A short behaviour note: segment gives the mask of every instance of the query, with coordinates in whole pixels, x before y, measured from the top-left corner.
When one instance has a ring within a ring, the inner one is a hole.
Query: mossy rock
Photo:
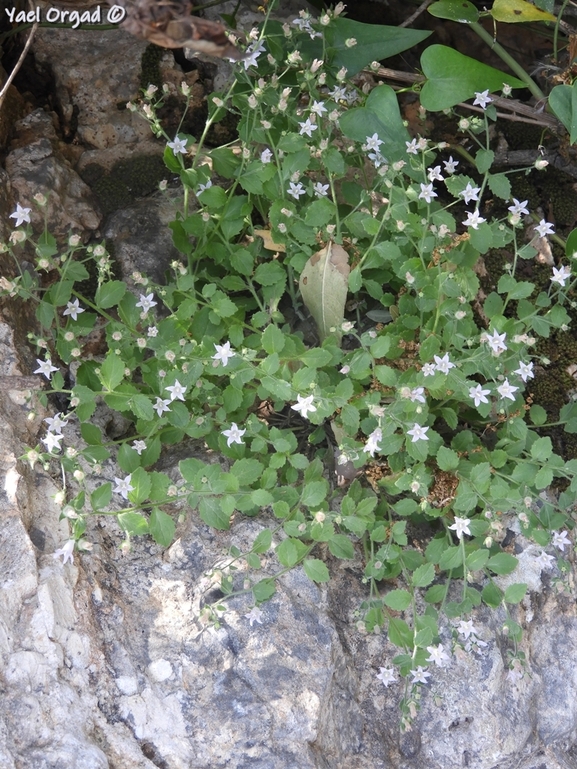
[[[157,155],[147,155],[130,158],[120,161],[107,173],[102,167],[95,164],[88,164],[81,174],[83,179],[92,189],[104,214],[107,215],[132,203],[137,199],[149,195],[158,189],[158,183],[167,177],[168,172],[161,156]]]

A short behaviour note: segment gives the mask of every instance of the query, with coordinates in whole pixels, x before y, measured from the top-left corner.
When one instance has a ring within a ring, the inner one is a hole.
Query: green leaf
[[[553,452],[552,443],[550,437],[542,437],[535,440],[531,447],[530,452],[532,459],[539,461],[545,461],[550,458]]]
[[[553,471],[548,467],[542,467],[537,473],[534,479],[534,484],[536,488],[540,490],[546,488],[551,485],[553,478]]]
[[[430,584],[435,577],[435,571],[433,563],[428,563],[418,567],[414,572],[411,579],[412,585],[415,587],[424,587]]]
[[[471,571],[477,571],[485,567],[489,559],[490,552],[483,547],[468,554],[466,558],[466,566]]]
[[[130,474],[138,468],[141,464],[139,455],[129,444],[123,443],[118,451],[117,460],[119,467],[126,473]]]
[[[342,16],[333,19],[331,26],[327,30],[329,49],[333,53],[332,64],[336,69],[344,66],[347,70],[347,76],[352,77],[373,61],[389,58],[416,45],[428,37],[432,32],[396,27],[361,23]],[[356,46],[349,47],[346,42],[354,38],[357,42]],[[319,54],[323,49],[318,45]]]
[[[317,325],[321,341],[325,340],[332,332],[339,341],[342,335],[341,328],[343,321],[348,288],[348,279],[350,270],[347,252],[339,245],[329,242],[326,247],[312,256],[306,263],[299,280],[299,287],[304,302],[315,321]]]
[[[434,585],[425,592],[424,599],[427,603],[438,603],[442,602],[445,598],[447,590],[447,585]]]
[[[488,174],[488,185],[492,193],[503,200],[510,200],[511,196],[511,184],[508,177],[504,174]]]
[[[109,281],[98,287],[95,297],[95,303],[100,307],[105,309],[116,306],[120,301],[124,295],[127,289],[126,284],[122,281]]]
[[[303,563],[304,570],[307,576],[314,582],[321,583],[329,581],[330,575],[327,567],[324,562],[318,559],[305,559]]]
[[[577,91],[574,83],[572,86],[564,85],[559,85],[554,87],[549,95],[549,104],[552,110],[566,128],[570,135],[570,143],[573,144],[577,142]]]
[[[354,551],[352,543],[349,538],[341,534],[335,534],[328,543],[330,552],[336,557],[342,559],[354,559]]]
[[[286,338],[282,331],[275,325],[271,324],[265,330],[262,334],[261,341],[263,349],[269,354],[277,353],[281,352],[285,345]]]
[[[547,421],[547,413],[545,409],[541,406],[535,404],[531,406],[529,411],[529,415],[532,422],[536,425],[544,425]]]
[[[102,442],[102,434],[100,429],[98,426],[88,422],[83,422],[80,427],[82,437],[87,444],[92,445],[100,445]]]
[[[102,364],[101,363],[99,376],[104,388],[112,392],[120,383],[124,378],[124,364],[120,357],[111,352],[110,351]]]
[[[384,603],[392,609],[398,611],[405,610],[411,603],[411,595],[408,591],[400,589],[395,589],[388,592],[384,597]]]
[[[440,469],[444,471],[449,471],[457,468],[460,460],[458,454],[454,451],[443,446],[439,448],[437,455],[437,463]]]
[[[262,475],[264,467],[260,461],[250,458],[243,458],[235,461],[231,468],[230,472],[238,478],[240,483],[244,486],[249,486],[257,481]]]
[[[405,621],[397,618],[393,618],[389,620],[388,632],[389,640],[395,645],[400,648],[412,648],[413,644],[413,630],[409,627]]]
[[[287,568],[291,568],[301,561],[308,549],[300,540],[290,537],[286,537],[276,548],[275,552],[280,563]]]
[[[518,564],[518,559],[507,553],[499,553],[488,560],[486,565],[494,574],[505,575],[514,571]]]
[[[462,565],[462,551],[460,546],[450,546],[443,552],[439,561],[439,567],[444,570],[449,571]]]
[[[130,501],[134,504],[141,504],[147,499],[151,488],[151,479],[149,473],[141,467],[137,467],[130,475],[130,485],[134,488],[129,494]]]
[[[304,485],[301,498],[301,504],[310,507],[315,507],[322,503],[326,497],[328,489],[328,483],[324,480],[319,481],[315,481]]]
[[[504,594],[504,599],[506,603],[516,604],[520,602],[524,597],[527,591],[528,587],[527,583],[516,583],[507,587]]]
[[[461,23],[473,23],[479,20],[479,13],[476,7],[467,0],[440,0],[429,6],[428,12],[435,17]]]
[[[153,508],[150,517],[149,525],[150,533],[156,543],[164,547],[169,547],[173,540],[176,527],[172,518],[166,513],[158,508]]]
[[[110,503],[112,496],[112,484],[108,482],[98,487],[90,496],[91,505],[94,512],[98,512],[104,508]]]
[[[268,551],[271,546],[272,540],[272,534],[270,529],[264,529],[263,531],[259,532],[253,544],[251,551],[255,553],[264,553]]]
[[[200,500],[199,507],[199,513],[202,520],[208,525],[218,530],[227,530],[230,526],[230,514],[225,512],[221,507],[220,500],[216,497],[204,497]]]
[[[425,49],[421,57],[421,67],[427,79],[421,90],[420,99],[422,106],[429,111],[441,111],[473,97],[475,93],[487,90],[491,92],[500,91],[505,83],[515,88],[526,87],[523,82],[494,68],[462,54],[450,47],[439,45],[433,45]]]
[[[461,512],[467,512],[472,510],[476,507],[478,500],[478,496],[476,492],[468,481],[461,480],[459,484],[454,506],[455,510]]]
[[[275,580],[268,578],[266,578],[261,580],[252,587],[252,590],[255,601],[258,603],[265,601],[272,597],[276,591]]]
[[[497,21],[508,23],[534,22],[543,21],[556,22],[557,18],[552,14],[540,9],[535,5],[525,0],[495,0],[490,11],[491,16]]]
[[[475,157],[475,164],[479,173],[484,174],[490,169],[493,163],[494,159],[494,151],[485,149],[479,149]]]
[[[148,533],[149,527],[147,519],[141,514],[133,512],[125,512],[117,515],[117,519],[121,528],[131,536],[136,536]]]
[[[326,198],[322,198],[313,202],[307,206],[304,220],[306,225],[319,229],[335,218],[336,214],[336,210],[334,204]]]
[[[482,591],[481,595],[483,602],[492,608],[498,608],[503,600],[503,592],[493,583],[489,583]]]

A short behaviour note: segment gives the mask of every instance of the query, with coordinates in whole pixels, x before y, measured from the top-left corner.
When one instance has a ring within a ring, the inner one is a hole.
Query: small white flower
[[[426,185],[422,183],[420,184],[421,190],[418,196],[419,199],[424,199],[427,203],[431,203],[432,198],[437,197],[437,193],[434,192],[432,183]]]
[[[436,368],[434,364],[430,363],[425,363],[422,368],[421,371],[425,377],[432,376],[436,373]]]
[[[469,530],[470,519],[462,518],[455,516],[454,524],[448,527],[450,529],[455,531],[459,540],[462,538],[463,534],[471,535],[470,528]]]
[[[290,182],[289,188],[287,191],[288,194],[292,196],[297,200],[299,200],[301,196],[306,194],[306,191],[303,186],[301,182],[299,182],[296,185],[294,182]]]
[[[475,627],[472,620],[464,621],[466,620],[461,620],[457,629],[458,633],[466,639],[467,639],[478,634],[478,631]]]
[[[303,122],[299,122],[300,129],[299,134],[302,135],[306,134],[307,136],[312,137],[312,132],[318,129],[318,126],[312,122],[308,117],[307,120]]]
[[[411,390],[408,397],[413,402],[417,401],[422,403],[426,403],[426,399],[424,395],[424,387],[418,387]]]
[[[176,399],[183,401],[185,400],[184,396],[186,392],[187,387],[180,384],[176,379],[174,385],[164,387],[164,389],[170,392],[171,396],[170,400],[173,401]]]
[[[514,401],[515,399],[514,393],[520,388],[510,385],[507,378],[497,389],[498,392],[504,400],[506,398]]]
[[[131,475],[129,474],[123,479],[115,477],[114,480],[116,484],[113,490],[115,494],[116,493],[120,494],[124,499],[128,499],[128,493],[135,489],[130,485]]]
[[[53,366],[50,358],[48,358],[44,361],[37,359],[39,366],[33,373],[36,374],[41,374],[45,376],[49,381],[51,378],[51,373],[58,371],[57,367]]]
[[[489,89],[487,89],[483,92],[475,92],[475,99],[472,105],[477,105],[481,106],[483,110],[486,109],[487,104],[493,101],[489,96]]]
[[[64,310],[63,315],[69,315],[75,321],[77,320],[78,314],[82,313],[86,311],[79,306],[79,299],[75,297],[74,301],[69,301],[67,304],[67,308]]]
[[[31,208],[25,208],[17,204],[16,210],[14,213],[10,214],[10,218],[14,218],[16,227],[20,226],[23,222],[30,223],[31,220],[30,217]]]
[[[371,137],[367,136],[366,139],[366,144],[367,150],[374,151],[378,152],[380,147],[384,142],[378,138],[378,134],[375,132]]]
[[[376,675],[376,678],[380,680],[386,688],[397,680],[394,668],[390,667],[379,667],[379,674]]]
[[[338,372],[344,375],[350,373],[350,366],[346,365],[344,365]]]
[[[272,151],[268,148],[266,148],[261,154],[260,159],[263,164],[267,164],[271,162],[273,155]]]
[[[382,439],[382,431],[380,428],[376,428],[369,436],[366,444],[363,449],[363,452],[370,453],[370,457],[374,457],[375,451],[380,451],[383,449],[379,444]]]
[[[547,222],[543,219],[541,219],[539,224],[534,228],[540,237],[544,237],[549,234],[554,234],[554,228],[552,224]]]
[[[540,555],[536,558],[536,562],[539,567],[543,570],[547,570],[551,569],[555,560],[554,556],[548,555],[545,551],[541,551]]]
[[[427,680],[431,675],[426,669],[421,666],[418,666],[417,670],[411,670],[412,679],[411,683],[413,684],[420,683],[427,684]]]
[[[309,411],[313,412],[317,411],[317,407],[313,405],[314,396],[312,395],[308,396],[304,398],[299,394],[297,397],[297,404],[291,406],[292,409],[300,413],[303,418],[306,418]]]
[[[205,183],[201,183],[195,193],[197,197],[201,194],[206,190],[211,188],[213,185],[212,186],[212,181],[210,179]]]
[[[437,165],[428,169],[428,178],[430,182],[439,181],[443,181],[444,179],[441,172],[441,166]]]
[[[454,368],[456,366],[450,361],[448,352],[442,357],[435,355],[434,357],[435,365],[435,369],[440,372],[444,374],[448,374],[450,369]]]
[[[310,108],[310,111],[322,118],[323,113],[329,112],[325,106],[323,101],[320,102],[315,100]]]
[[[49,432],[60,433],[64,427],[68,425],[68,420],[62,419],[61,416],[61,412],[59,412],[53,416],[55,417],[49,417],[42,420],[47,423]]]
[[[448,161],[443,161],[445,172],[449,174],[453,174],[456,170],[456,168],[460,161],[455,161],[451,155]]]
[[[553,276],[550,281],[553,283],[557,283],[564,288],[566,282],[571,276],[571,268],[568,266],[563,266],[559,269],[553,267]]]
[[[224,345],[213,344],[217,352],[211,358],[217,361],[221,361],[223,366],[226,367],[229,359],[230,358],[236,355],[236,351],[232,350],[230,342],[227,341]]]
[[[157,396],[156,402],[153,406],[157,413],[160,418],[164,412],[168,412],[171,410],[168,405],[171,401],[168,399],[163,399]]]
[[[345,99],[346,93],[346,89],[342,86],[337,86],[335,85],[332,90],[328,92],[331,97],[336,101],[340,101]]]
[[[528,215],[529,211],[526,207],[529,200],[525,200],[520,203],[517,199],[513,198],[514,205],[507,208],[514,216]]]
[[[320,182],[318,182],[313,185],[313,190],[316,197],[324,197],[328,195],[329,188],[329,184],[324,185]]]
[[[251,609],[252,610],[243,616],[248,619],[252,628],[254,622],[257,622],[258,624],[262,624],[262,618],[264,614],[262,610],[256,606]]]
[[[186,146],[188,139],[182,139],[175,137],[174,141],[168,143],[168,147],[171,148],[174,154],[187,154]]]
[[[413,428],[407,431],[408,435],[412,436],[412,443],[416,442],[420,440],[429,440],[428,435],[427,437],[426,433],[430,427],[424,427],[416,423],[415,423]]]
[[[430,656],[426,661],[434,664],[440,667],[445,667],[450,663],[450,658],[448,654],[444,651],[443,644],[440,644],[436,646],[428,646],[427,651],[429,652]]]
[[[494,353],[498,355],[502,352],[507,350],[507,347],[505,343],[506,333],[498,334],[497,330],[493,330],[493,336],[486,336],[486,340],[489,345]]]
[[[459,193],[460,196],[464,198],[464,201],[467,205],[471,200],[476,201],[478,200],[478,193],[480,192],[480,188],[474,187],[468,182],[466,188]]]
[[[132,448],[138,453],[139,457],[145,449],[146,451],[147,445],[146,447],[146,442],[141,440],[135,440],[132,444]]]
[[[467,219],[462,223],[464,226],[471,227],[474,229],[478,229],[479,224],[484,223],[486,220],[480,216],[478,210],[473,211],[475,212],[467,212]]]
[[[523,381],[523,382],[527,382],[528,379],[534,378],[533,367],[533,362],[527,363],[520,362],[519,368],[512,373],[514,373],[519,375]]]
[[[232,422],[230,429],[222,431],[221,435],[224,435],[227,439],[227,446],[231,446],[233,442],[244,446],[242,438],[246,431],[245,429],[240,430],[236,423]]]
[[[136,307],[142,308],[143,313],[146,314],[155,306],[157,305],[157,302],[153,301],[153,293],[146,296],[140,293],[140,302],[136,303]]]
[[[481,384],[479,384],[475,387],[471,387],[469,390],[469,397],[474,399],[475,407],[477,407],[482,403],[488,403],[488,400],[485,396],[491,392],[487,389],[483,389]]]
[[[56,558],[62,557],[62,565],[64,565],[69,561],[73,564],[73,555],[75,544],[75,540],[71,539],[66,542],[62,548],[58,549],[53,553],[53,557]]]
[[[406,150],[407,154],[412,154],[417,155],[419,150],[418,147],[418,141],[415,137],[413,140],[409,142],[405,142],[406,146]]]
[[[553,537],[552,542],[553,546],[559,549],[564,552],[566,546],[572,545],[568,537],[567,531],[563,530],[565,531],[559,532],[557,531],[553,532]]]
[[[48,432],[41,442],[44,443],[49,453],[52,453],[53,449],[61,450],[60,442],[63,440],[63,436],[52,432]]]

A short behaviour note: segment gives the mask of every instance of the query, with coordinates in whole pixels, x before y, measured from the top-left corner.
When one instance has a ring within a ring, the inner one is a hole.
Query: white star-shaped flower
[[[14,218],[16,227],[20,226],[23,222],[30,223],[31,220],[30,217],[31,208],[25,208],[17,204],[16,211],[11,214],[9,218]]]
[[[135,440],[132,444],[132,448],[138,453],[139,457],[145,449],[146,451],[147,445],[146,447],[146,442],[142,440]]]
[[[426,433],[430,427],[424,427],[416,423],[415,423],[413,428],[407,431],[408,435],[412,436],[412,443],[416,442],[420,440],[429,440],[428,435],[427,437]]]
[[[459,634],[466,639],[479,633],[478,632],[474,625],[472,620],[464,621],[466,620],[461,620],[457,629]]]
[[[566,532],[565,530],[561,532],[555,531],[553,534],[552,545],[564,552],[566,546],[570,546],[572,544],[568,538],[567,530]]]
[[[213,185],[212,186],[212,181],[210,179],[205,183],[201,183],[195,193],[197,197],[201,194],[206,190],[211,188]]]
[[[73,564],[73,555],[75,544],[75,540],[71,539],[66,542],[62,548],[58,549],[53,553],[53,557],[56,558],[62,557],[62,565],[64,565],[69,561]]]
[[[409,399],[413,402],[417,402],[426,403],[426,399],[424,395],[424,387],[418,387],[412,389],[409,394]]]
[[[412,679],[411,684],[420,683],[427,684],[427,680],[431,675],[424,667],[418,666],[416,670],[411,670]]]
[[[367,136],[366,139],[366,144],[367,150],[378,152],[380,147],[384,142],[378,138],[378,134],[375,132],[371,137]]]
[[[415,137],[413,140],[409,142],[405,142],[406,146],[406,150],[407,154],[413,154],[417,155],[419,150],[418,145],[418,141]]]
[[[541,551],[540,555],[536,558],[536,562],[541,569],[547,570],[551,569],[555,561],[555,557],[548,554],[543,551]]]
[[[131,475],[129,474],[123,479],[115,477],[114,480],[116,484],[113,490],[115,494],[116,493],[120,494],[124,499],[128,499],[128,493],[135,489],[130,485]]]
[[[255,606],[248,613],[243,616],[248,619],[252,628],[254,622],[257,622],[258,624],[262,624],[263,611],[259,607]]]
[[[429,168],[427,176],[430,182],[439,181],[443,181],[444,179],[441,172],[441,166],[437,164],[437,166]]]
[[[436,373],[436,368],[434,364],[430,363],[425,363],[422,368],[421,371],[425,377],[432,376]]]
[[[451,155],[448,161],[443,161],[445,172],[449,174],[453,174],[456,170],[457,165],[458,167],[459,161],[455,161]]]
[[[309,117],[303,122],[299,122],[300,129],[299,134],[302,135],[306,134],[307,136],[312,137],[312,132],[318,129],[318,126],[312,122]]]
[[[549,234],[554,234],[554,228],[552,224],[547,222],[543,219],[541,219],[539,224],[534,228],[540,237],[544,237]]]
[[[507,350],[507,347],[505,343],[506,333],[498,334],[498,330],[493,330],[493,336],[486,336],[486,340],[489,345],[494,353],[498,355],[502,352]]]
[[[68,315],[75,321],[77,320],[78,314],[85,312],[85,310],[79,306],[79,299],[75,298],[73,301],[69,301],[66,308],[63,313],[64,316]]]
[[[213,344],[217,352],[211,358],[217,361],[220,360],[225,368],[226,367],[229,359],[235,356],[236,352],[232,350],[231,345],[228,340],[224,345]]]
[[[528,200],[520,202],[517,199],[513,198],[514,205],[507,208],[514,216],[528,215],[530,211],[526,208]]]
[[[471,387],[469,390],[469,397],[473,399],[476,407],[480,406],[480,403],[488,403],[488,400],[485,396],[489,394],[491,390],[483,389],[481,384],[479,384],[475,387]]]
[[[527,382],[528,379],[534,378],[533,367],[533,363],[532,361],[527,364],[523,362],[520,362],[519,368],[512,373],[514,373],[519,375],[523,381],[523,382]]]
[[[394,668],[390,667],[379,667],[379,672],[375,677],[380,680],[386,688],[397,680]]]
[[[236,423],[232,422],[230,429],[222,431],[221,435],[224,435],[227,439],[227,446],[231,447],[230,446],[234,443],[245,445],[241,437],[246,433],[245,429],[240,430]]]
[[[315,100],[310,108],[310,111],[322,118],[323,113],[329,112],[328,111],[323,101],[320,102]]]
[[[557,283],[564,288],[566,282],[571,276],[571,268],[568,266],[563,266],[559,269],[553,267],[553,276],[550,281],[553,283]]]
[[[188,139],[181,139],[177,136],[172,142],[168,142],[168,147],[171,148],[174,154],[186,154],[187,152],[186,146]]]
[[[467,219],[462,223],[464,226],[471,227],[474,229],[478,229],[479,224],[484,223],[486,220],[480,216],[478,210],[473,211],[475,212],[467,212]]]
[[[454,523],[450,526],[448,528],[455,531],[457,536],[459,540],[462,538],[463,534],[471,535],[469,527],[471,521],[470,519],[462,518],[455,516]]]
[[[468,182],[466,188],[458,194],[463,197],[466,204],[468,204],[471,200],[476,201],[478,200],[478,193],[480,192],[480,188],[474,187]]]
[[[61,412],[59,412],[53,416],[55,417],[48,417],[43,420],[48,424],[48,431],[56,433],[61,433],[62,429],[69,424],[67,420],[61,418]]]
[[[433,189],[433,183],[426,184],[420,183],[421,191],[418,196],[419,199],[424,199],[427,203],[431,202],[432,198],[437,197],[437,193]]]
[[[508,379],[504,379],[506,380],[497,388],[498,393],[500,394],[502,399],[509,399],[513,401],[515,400],[514,394],[519,388],[511,385],[508,381]]]
[[[450,658],[448,654],[444,651],[443,644],[440,644],[436,646],[428,646],[427,651],[429,652],[430,656],[426,661],[434,664],[440,667],[445,667],[450,663]]]
[[[329,184],[324,185],[320,182],[318,182],[313,185],[313,190],[316,197],[324,197],[328,195],[329,188]]]
[[[261,154],[260,159],[263,164],[267,164],[271,162],[273,155],[272,151],[268,148],[266,148]]]
[[[39,366],[33,373],[36,374],[41,374],[45,376],[49,381],[51,378],[51,373],[58,371],[57,367],[53,366],[50,358],[48,358],[44,361],[37,359]]]
[[[44,443],[49,453],[52,453],[53,449],[61,450],[60,442],[63,440],[63,436],[52,432],[48,432],[41,442]]]
[[[484,90],[486,91],[480,92],[475,92],[475,99],[472,105],[477,105],[481,106],[483,110],[486,109],[487,104],[493,101],[489,96],[489,89]]]
[[[368,437],[367,442],[363,448],[363,452],[370,453],[370,457],[374,457],[375,451],[380,451],[383,449],[379,444],[382,439],[382,431],[380,428],[376,428]]]
[[[435,355],[434,357],[435,365],[435,369],[440,372],[444,374],[448,374],[450,369],[454,368],[455,364],[450,361],[448,352],[442,357]]]
[[[286,192],[297,200],[299,200],[300,196],[305,195],[306,191],[303,186],[301,182],[296,183],[290,181],[289,188]]]
[[[157,396],[155,404],[154,403],[153,407],[157,412],[157,413],[160,418],[164,412],[171,412],[168,404],[172,401],[168,399],[163,399]]]
[[[317,407],[313,405],[314,396],[312,395],[308,396],[304,398],[299,394],[297,397],[297,404],[291,406],[292,409],[300,413],[303,418],[306,418],[309,411],[313,412],[317,411]]]
[[[151,293],[146,296],[141,293],[139,297],[140,301],[136,303],[136,307],[142,308],[143,313],[146,314],[158,303],[152,300],[154,295],[155,294]]]
[[[187,387],[180,384],[176,379],[174,385],[164,387],[164,389],[168,391],[171,396],[170,400],[173,401],[176,399],[183,401],[185,400],[184,396],[186,392]]]

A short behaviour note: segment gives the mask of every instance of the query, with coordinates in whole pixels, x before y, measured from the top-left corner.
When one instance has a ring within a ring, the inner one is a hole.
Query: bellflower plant
[[[63,249],[48,232],[34,236],[26,200],[19,201],[13,215],[17,227],[3,249],[17,258],[27,249],[35,254],[35,271],[2,278],[2,295],[35,302],[38,331],[30,337],[38,352],[36,374],[51,383],[40,397],[59,392],[69,400],[24,458],[32,465],[59,463],[69,481],[63,506],[72,536],[56,553],[71,561],[91,515],[115,514],[127,549],[133,536],[149,534],[163,547],[171,544],[176,526],[168,506],[180,499],[209,526],[228,530],[234,513],[261,517],[264,527],[247,553],[233,547],[219,577],[224,598],[207,614],[216,623],[228,598],[249,592],[255,606],[246,618],[261,623],[260,605],[274,594],[276,578],[298,565],[318,584],[331,579],[323,553],[342,559],[362,559],[368,597],[360,609],[362,632],[384,632],[399,651],[393,662],[407,686],[402,708],[407,725],[421,687],[451,662],[453,650],[483,651],[471,616],[481,603],[506,611],[513,670],[519,666],[521,633],[508,608],[522,600],[528,587],[520,580],[505,587],[499,577],[515,573],[519,560],[500,545],[509,526],[541,547],[540,568],[549,568],[571,542],[577,491],[577,460],[563,460],[546,434],[546,411],[531,401],[530,386],[540,362],[535,341],[571,323],[565,305],[574,300],[574,262],[559,260],[544,286],[525,280],[521,266],[538,252],[522,238],[527,202],[512,198],[508,176],[493,172],[488,126],[497,115],[487,90],[475,94],[484,116],[460,123],[477,147],[475,155],[439,144],[407,134],[393,89],[346,76],[362,68],[363,27],[343,18],[341,4],[317,21],[305,11],[289,26],[271,22],[255,32],[227,90],[210,96],[208,120],[200,137],[166,134],[157,115],[164,93],[147,88],[136,109],[165,143],[165,162],[183,185],[183,203],[170,227],[181,255],[164,286],[135,274],[132,289],[115,277],[105,244],[83,246],[75,235]],[[193,438],[226,459],[227,468],[192,458],[179,462],[180,482],[155,468],[164,446]],[[512,261],[488,296],[481,295],[476,265],[490,249],[508,249]],[[114,442],[90,421],[98,402],[125,416],[132,427]],[[211,150],[204,146],[207,134],[229,111],[238,119],[238,142]],[[85,485],[111,459],[118,470],[89,494]],[[96,357],[86,352],[85,339],[98,327],[106,350]],[[73,419],[79,422],[83,446],[67,445],[64,430]],[[93,262],[98,284],[93,296],[79,290]],[[384,666],[377,676],[386,688],[397,684],[397,671]],[[425,522],[431,534],[417,547],[410,528]],[[493,218],[484,203],[488,194],[502,202],[503,215]],[[575,403],[569,403],[561,416],[575,433]],[[542,219],[536,229],[541,238],[552,236],[552,224]],[[66,387],[64,373],[74,363],[75,376]],[[558,498],[543,494],[555,482]],[[452,637],[447,636],[447,621],[456,623]]]

